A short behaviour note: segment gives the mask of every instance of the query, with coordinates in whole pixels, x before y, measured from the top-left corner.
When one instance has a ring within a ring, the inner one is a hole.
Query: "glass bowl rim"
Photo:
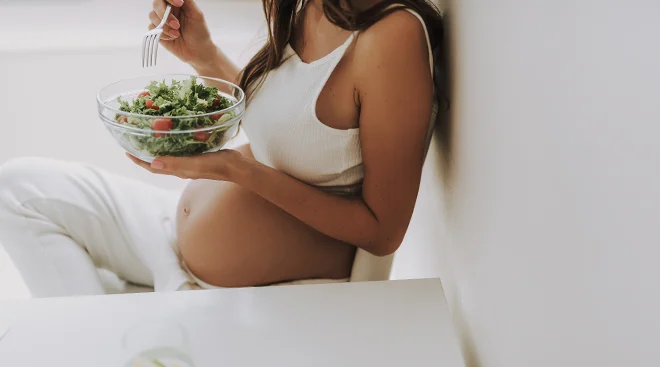
[[[153,74],[135,77],[121,79],[105,86],[97,94],[97,103],[103,108],[124,116],[136,117],[153,119],[162,118],[180,119],[206,117],[230,111],[234,109],[245,102],[245,92],[237,85],[231,82],[217,78],[189,74],[168,73],[164,74]],[[241,92],[241,98],[233,105],[225,109],[203,114],[196,115],[174,116],[158,116],[141,114],[126,112],[109,106],[106,102],[101,99],[101,93],[105,90],[120,83],[142,78],[146,78],[156,80],[155,76],[164,76],[187,76],[188,78],[193,77],[209,80],[221,83],[237,89]],[[146,129],[138,129],[143,131]]]

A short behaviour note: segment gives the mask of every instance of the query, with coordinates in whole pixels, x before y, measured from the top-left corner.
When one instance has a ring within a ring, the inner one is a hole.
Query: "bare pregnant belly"
[[[237,287],[263,285],[292,280],[323,278],[341,279],[349,276],[355,252],[354,247],[321,234],[257,195],[233,183],[199,180],[191,183],[184,192],[179,203],[177,218],[178,243],[184,260],[192,272],[200,279],[210,284],[223,287]]]

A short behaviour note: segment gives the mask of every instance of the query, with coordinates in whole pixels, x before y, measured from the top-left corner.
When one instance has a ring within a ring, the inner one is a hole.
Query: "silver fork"
[[[143,67],[148,67],[155,66],[156,64],[158,49],[160,38],[163,32],[163,27],[167,20],[170,14],[171,10],[171,5],[167,5],[167,7],[161,22],[157,27],[149,31],[145,34],[143,38],[142,51],[142,63]]]

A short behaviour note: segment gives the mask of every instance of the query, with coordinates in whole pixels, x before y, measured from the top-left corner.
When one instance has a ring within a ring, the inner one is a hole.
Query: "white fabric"
[[[347,278],[341,279],[310,279],[290,281],[273,284],[270,286],[302,285],[318,284],[341,283],[347,282],[351,279]],[[187,271],[191,278],[195,282],[191,289],[219,289],[223,287],[215,286],[207,283],[198,278],[191,272],[189,271],[184,262],[183,268]]]
[[[342,45],[326,56],[310,63],[303,62],[291,47],[287,46],[285,54],[286,59],[277,69],[270,71],[259,90],[255,93],[243,118],[243,126],[251,144],[252,151],[256,160],[305,182],[336,193],[355,194],[359,192],[364,173],[359,135],[359,128],[345,130],[329,127],[319,120],[316,113],[316,102],[326,83],[356,36],[352,34]],[[433,73],[433,55],[425,25],[431,72]],[[411,10],[407,10],[412,14],[424,25],[421,16]],[[435,117],[433,116],[429,129],[429,142]]]
[[[169,291],[189,288],[191,279],[181,266],[174,248],[174,217],[179,193],[164,190],[136,181],[116,176],[85,165],[33,158],[25,158],[0,165],[0,242],[11,257],[34,297],[87,295],[107,293],[97,268],[107,269],[126,281],[155,288],[156,291]]]
[[[309,64],[302,62],[289,46],[285,56],[289,58],[279,67],[270,72],[261,88],[256,93],[250,103],[243,118],[243,126],[250,142],[255,159],[262,163],[279,170],[310,184],[321,187],[347,187],[360,183],[363,177],[362,158],[358,133],[358,129],[342,130],[332,128],[319,121],[315,112],[316,101],[327,80],[352,40],[352,35],[344,44],[325,57]]]

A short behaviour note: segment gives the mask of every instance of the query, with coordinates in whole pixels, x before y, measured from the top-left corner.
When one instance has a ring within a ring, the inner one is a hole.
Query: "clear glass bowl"
[[[234,104],[228,108],[206,114],[170,117],[137,114],[121,111],[118,99],[129,103],[136,99],[152,81],[163,82],[170,86],[173,81],[182,82],[190,80],[193,75],[183,74],[163,74],[124,79],[107,86],[98,93],[97,100],[99,117],[118,144],[130,154],[149,163],[159,156],[190,156],[219,151],[238,134],[240,123],[245,110],[245,94],[238,86],[223,80],[209,77],[195,76],[197,84],[217,87],[219,96],[227,98]],[[192,129],[179,129],[179,124],[187,126],[199,126]],[[163,125],[168,127],[164,130],[153,130]],[[151,128],[140,128],[135,125],[153,127]]]

